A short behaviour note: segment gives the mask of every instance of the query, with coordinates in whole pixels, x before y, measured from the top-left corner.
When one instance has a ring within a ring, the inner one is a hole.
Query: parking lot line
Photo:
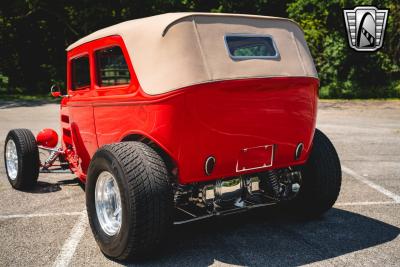
[[[60,213],[42,213],[24,214],[14,214],[4,215],[0,215],[0,220],[14,219],[17,218],[25,218],[44,217],[65,216],[77,216],[82,214],[82,212],[62,212]]]
[[[366,201],[364,202],[339,202],[334,205],[337,206],[361,206],[378,205],[387,205],[400,204],[394,201]]]
[[[386,189],[379,185],[378,185],[362,176],[358,174],[349,168],[342,165],[342,171],[361,182],[367,185],[381,193],[394,200],[395,203],[400,203],[400,196]]]
[[[79,219],[76,221],[75,225],[71,231],[69,236],[67,240],[66,240],[64,244],[53,265],[55,267],[61,267],[68,266],[72,258],[75,253],[77,247],[85,231],[88,221],[86,211],[81,211]]]

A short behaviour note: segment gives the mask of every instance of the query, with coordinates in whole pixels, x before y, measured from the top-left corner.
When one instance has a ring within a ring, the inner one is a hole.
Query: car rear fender
[[[134,141],[141,142],[146,144],[153,148],[163,159],[166,165],[169,172],[174,179],[177,179],[177,175],[178,167],[177,163],[174,159],[171,152],[170,152],[159,142],[152,137],[143,133],[131,133],[124,135],[124,136],[121,140],[121,142]]]

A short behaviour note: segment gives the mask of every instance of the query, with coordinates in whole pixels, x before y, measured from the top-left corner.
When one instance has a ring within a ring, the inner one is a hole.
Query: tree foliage
[[[78,39],[96,30],[127,20],[169,12],[189,11],[241,13],[290,17],[299,23],[303,28],[321,79],[321,95],[333,97],[400,97],[400,5],[399,1],[381,0],[334,0],[330,1],[310,0],[294,0],[290,1],[272,0],[239,1],[217,0],[156,0],[136,1],[120,0],[116,1],[92,0],[60,0],[56,1],[44,0],[2,0],[0,6],[0,92],[15,93],[39,94],[48,92],[49,85],[54,82],[63,83],[65,79],[65,48]],[[374,5],[380,8],[390,8],[388,24],[383,48],[377,53],[364,53],[356,52],[349,48],[344,24],[342,8],[351,8],[358,5]]]
[[[327,1],[313,0],[297,0],[288,5],[288,15],[299,23],[303,28],[321,78],[321,92],[324,96],[337,97],[358,97],[362,98],[379,97],[400,97],[400,48],[399,44],[400,36],[400,3],[386,0],[380,1],[371,1],[356,0],[352,1],[336,0]],[[352,8],[361,5],[372,5],[381,8],[390,8],[383,48],[376,53],[356,52],[349,47],[344,22],[342,8]]]

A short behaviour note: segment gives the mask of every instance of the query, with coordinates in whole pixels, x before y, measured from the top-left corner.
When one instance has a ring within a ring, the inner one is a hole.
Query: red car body
[[[186,13],[170,13],[120,23],[100,30],[80,39],[67,48],[67,87],[64,93],[56,84],[50,89],[53,97],[61,97],[60,117],[62,138],[60,148],[56,131],[44,128],[35,138],[29,129],[12,129],[6,137],[4,159],[10,184],[18,190],[33,189],[40,173],[74,173],[85,185],[86,204],[90,227],[101,250],[108,257],[121,260],[151,255],[160,248],[172,224],[178,225],[218,216],[223,216],[283,202],[288,212],[309,216],[319,216],[333,206],[339,194],[341,182],[340,160],[329,138],[316,128],[316,119],[319,79],[301,28],[295,22],[283,18],[236,14]]]
[[[73,171],[83,182],[91,159],[96,150],[103,145],[127,140],[148,139],[157,145],[170,159],[176,169],[179,182],[184,184],[240,175],[259,171],[303,164],[307,160],[310,150],[316,122],[318,79],[311,77],[278,77],[241,79],[194,85],[170,92],[157,95],[146,94],[140,86],[123,40],[120,36],[110,36],[86,43],[68,51],[67,80],[68,97],[62,99],[61,107],[62,144]],[[130,84],[121,86],[100,87],[97,82],[93,52],[97,49],[115,45],[120,46],[128,65],[131,78]],[[80,90],[72,90],[70,62],[74,58],[85,54],[89,55],[91,80],[90,86]],[[215,168],[209,176],[204,171],[204,163],[209,156],[213,156],[216,160]],[[295,149],[300,142],[304,144],[303,154],[295,160]]]

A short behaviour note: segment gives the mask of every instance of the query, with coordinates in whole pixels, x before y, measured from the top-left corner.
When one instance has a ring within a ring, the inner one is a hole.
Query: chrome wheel
[[[121,202],[120,193],[117,182],[114,177],[110,172],[104,171],[100,173],[100,174],[97,180],[95,188],[95,204],[97,216],[99,222],[102,229],[107,235],[112,236],[116,235],[119,231],[121,227],[122,215]]]
[[[15,180],[17,178],[18,170],[18,156],[16,147],[15,142],[11,139],[9,139],[6,145],[6,150],[5,154],[6,166],[8,175],[11,180]]]

